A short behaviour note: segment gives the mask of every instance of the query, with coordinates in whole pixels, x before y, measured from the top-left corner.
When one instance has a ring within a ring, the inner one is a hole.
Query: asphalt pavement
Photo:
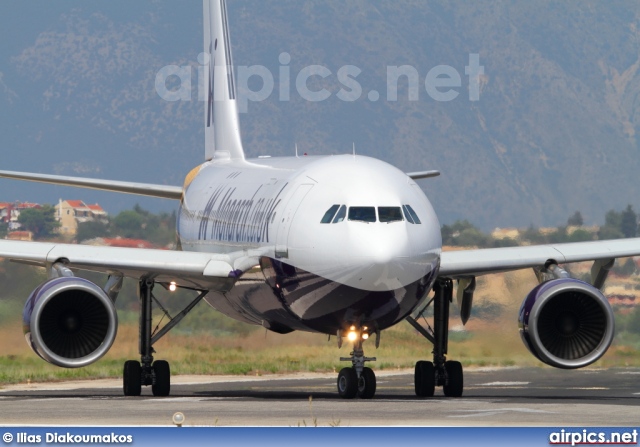
[[[0,389],[0,425],[170,425],[173,413],[180,411],[186,416],[185,425],[228,426],[404,426],[581,426],[637,426],[640,422],[640,368],[561,370],[549,368],[470,368],[465,370],[465,390],[462,398],[445,398],[439,388],[431,399],[415,397],[412,371],[376,371],[378,387],[375,398],[370,400],[343,400],[336,394],[336,373],[304,373],[286,376],[184,376],[172,377],[171,397],[154,398],[149,387],[145,388],[141,397],[123,397],[120,380],[102,380],[7,386]]]

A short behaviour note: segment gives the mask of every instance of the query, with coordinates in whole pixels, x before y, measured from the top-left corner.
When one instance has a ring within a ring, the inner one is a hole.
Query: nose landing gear
[[[376,357],[365,357],[362,344],[368,337],[367,326],[361,329],[351,326],[348,335],[348,339],[354,343],[353,351],[350,353],[351,357],[341,357],[339,361],[351,361],[353,366],[343,368],[339,373],[337,383],[338,392],[340,396],[346,399],[351,399],[357,396],[364,399],[370,399],[374,397],[376,389],[376,378],[375,374],[371,368],[365,366],[365,362],[371,361],[375,361]],[[377,332],[376,347],[379,343],[379,336]],[[339,344],[341,345],[341,334],[338,335]]]

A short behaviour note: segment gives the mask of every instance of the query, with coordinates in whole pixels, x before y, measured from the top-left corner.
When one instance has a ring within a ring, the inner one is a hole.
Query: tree
[[[5,238],[8,232],[8,224],[3,222],[0,222],[0,239],[1,239]]]
[[[548,241],[551,243],[563,243],[568,242],[568,237],[567,228],[565,227],[558,227],[554,232],[549,234],[548,237]]]
[[[598,233],[598,239],[603,240],[617,239],[624,238],[624,234],[621,230],[622,218],[622,213],[619,213],[614,210],[607,211],[605,218],[605,225],[601,227]]]
[[[609,211],[608,211],[605,217],[605,226],[609,226],[618,229],[620,229],[622,220],[622,214],[615,211],[616,210],[611,210]]]
[[[460,232],[458,237],[455,238],[458,246],[467,246],[486,247],[490,245],[490,237],[485,234],[478,229],[474,227],[475,228],[468,228]]]
[[[100,237],[107,237],[109,234],[109,229],[108,224],[100,221],[86,221],[78,224],[76,236],[76,240],[80,242]]]
[[[569,226],[582,226],[584,223],[583,217],[579,211],[577,211],[568,219],[567,224]]]
[[[22,230],[31,231],[36,239],[52,237],[60,225],[60,223],[56,221],[55,216],[56,209],[50,205],[45,205],[40,208],[33,208],[22,210],[17,220],[19,221]]]
[[[520,245],[517,240],[513,239],[509,237],[504,237],[506,238],[498,239],[494,239],[493,242],[493,247],[511,247],[518,246]]]
[[[625,210],[621,214],[620,230],[625,237],[628,238],[635,237],[637,233],[638,225],[637,216],[633,209],[630,203]]]
[[[145,224],[143,215],[134,210],[128,210],[120,212],[113,220],[114,228],[113,233],[124,238],[135,238],[140,239],[144,238],[146,225]]]
[[[568,242],[580,242],[593,240],[593,236],[588,231],[581,229],[576,229],[572,234],[568,236],[567,241]]]
[[[468,221],[466,220],[459,220],[450,225],[443,225],[441,229],[442,239],[444,245],[461,246],[474,246],[485,247],[490,245],[490,237],[485,234]]]
[[[617,228],[609,225],[606,225],[601,227],[598,233],[598,239],[603,240],[620,239],[624,237],[623,233]]]
[[[527,241],[532,244],[539,244],[548,243],[547,238],[536,228],[531,224],[528,229],[523,232],[520,236],[520,240]]]
[[[629,276],[634,274],[636,271],[636,265],[635,261],[631,258],[629,258],[621,267],[621,271],[620,273],[625,276]]]

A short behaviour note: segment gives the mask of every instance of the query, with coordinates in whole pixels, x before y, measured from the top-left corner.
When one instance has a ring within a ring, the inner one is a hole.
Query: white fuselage
[[[438,220],[430,203],[418,185],[404,173],[389,164],[364,156],[342,155],[325,157],[266,158],[247,160],[214,160],[199,167],[187,178],[178,224],[179,236],[183,250],[224,253],[239,261],[241,278],[231,293],[209,296],[208,301],[215,307],[234,318],[264,325],[280,332],[297,329],[334,333],[346,324],[366,322],[383,329],[405,317],[426,295],[437,275],[441,250],[441,234]],[[320,223],[331,208],[339,210],[331,218],[335,223]],[[257,291],[260,281],[269,290],[270,298]],[[419,283],[419,297],[406,291]],[[251,267],[262,266],[260,275],[250,273]],[[404,206],[409,205],[419,219],[412,218]],[[363,210],[369,213],[365,219],[357,216]],[[343,205],[344,219],[336,218]],[[265,301],[272,300],[276,301],[260,310]]]

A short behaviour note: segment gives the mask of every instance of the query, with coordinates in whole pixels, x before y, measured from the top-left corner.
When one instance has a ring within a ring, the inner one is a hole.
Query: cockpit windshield
[[[348,214],[348,221],[358,221],[370,223],[376,222],[376,216],[375,207],[350,207]]]
[[[400,207],[378,207],[379,222],[383,223],[387,223],[399,221],[403,221],[402,211]]]
[[[370,206],[362,206],[348,207],[345,205],[334,204],[326,211],[321,220],[322,224],[338,223],[343,222],[347,216],[349,221],[372,223],[378,222],[387,223],[406,221],[411,224],[420,224],[421,222],[417,215],[411,206],[407,204],[400,206],[387,206],[377,207],[377,215],[376,212],[376,207]]]

